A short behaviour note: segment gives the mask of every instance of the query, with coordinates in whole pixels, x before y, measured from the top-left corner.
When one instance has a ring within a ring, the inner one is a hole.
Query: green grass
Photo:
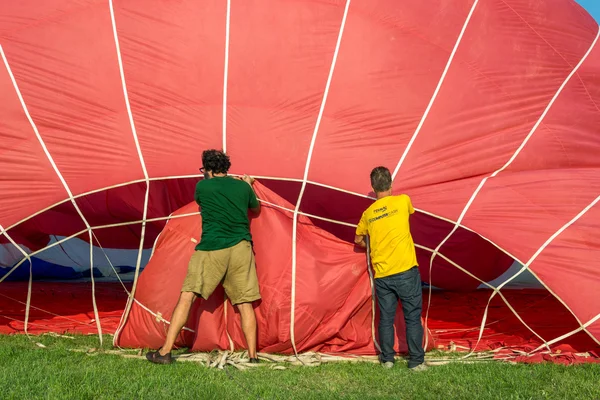
[[[76,336],[72,339],[45,336],[31,337],[36,342],[43,343],[46,347],[38,347],[25,336],[0,336],[0,399],[188,399],[287,399],[291,398],[306,399],[336,398],[349,399],[431,399],[470,398],[519,399],[600,399],[600,365],[565,366],[549,364],[525,365],[514,365],[498,362],[468,364],[456,363],[434,367],[420,373],[409,372],[401,361],[392,370],[385,370],[378,365],[369,363],[329,364],[316,367],[291,367],[282,371],[259,367],[243,371],[230,367],[224,370],[210,369],[191,362],[179,362],[172,365],[154,365],[144,360],[124,358],[113,354],[75,352],[70,350],[77,349],[82,350],[98,346],[97,337]],[[110,347],[111,338],[106,336],[105,348]]]

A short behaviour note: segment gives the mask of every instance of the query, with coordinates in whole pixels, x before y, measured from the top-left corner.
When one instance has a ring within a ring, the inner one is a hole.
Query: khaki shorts
[[[253,250],[250,242],[244,240],[229,248],[211,251],[195,251],[190,260],[187,274],[182,287],[181,292],[193,292],[207,300],[221,282],[232,304],[236,304],[252,302],[261,299],[260,295]]]

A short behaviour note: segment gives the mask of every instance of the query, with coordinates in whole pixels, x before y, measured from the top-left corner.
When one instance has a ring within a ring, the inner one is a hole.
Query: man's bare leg
[[[159,352],[162,357],[171,351],[177,337],[187,321],[193,304],[197,297],[196,293],[190,292],[181,292],[178,302],[174,310],[165,341]]]
[[[257,358],[257,326],[255,313],[251,303],[243,303],[237,305],[240,313],[241,319],[242,329],[245,336],[248,348],[249,358]]]

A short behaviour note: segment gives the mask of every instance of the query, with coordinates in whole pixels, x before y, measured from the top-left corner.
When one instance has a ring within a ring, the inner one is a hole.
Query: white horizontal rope
[[[63,243],[87,232],[87,228],[82,230],[71,235],[63,238],[29,254],[27,258],[38,254],[46,250]],[[143,223],[145,221],[138,220],[132,221],[95,226],[94,225],[94,230],[134,225]],[[198,211],[193,213],[189,213],[164,217],[159,217],[146,219],[146,222],[155,222],[165,220],[172,218],[182,218],[200,214]],[[23,258],[0,279],[0,283],[5,279],[27,259]]]
[[[124,101],[137,154],[143,172],[146,189],[144,200],[143,213],[143,220],[141,228],[140,240],[135,270],[132,290],[125,307],[124,316],[122,320],[123,326],[126,322],[130,311],[137,286],[144,242],[146,230],[146,221],[148,209],[150,189],[150,181],[140,144],[129,99],[125,76],[123,63],[118,34],[113,4],[113,0],[108,0],[109,9],[111,17],[111,21],[119,69]],[[121,330],[120,324],[113,338],[113,342],[116,343]]]
[[[392,174],[392,180],[395,180],[398,172],[413,144],[421,130],[424,123],[435,101],[443,83],[452,63],[459,46],[479,0],[475,0],[473,3],[453,48],[441,76],[423,115],[415,131],[405,149],[399,161]]]
[[[439,253],[439,256],[451,265],[494,291],[495,287],[477,277],[467,270],[447,257],[443,253]],[[336,224],[355,228],[358,225],[318,216],[302,212],[298,212],[298,214],[311,218],[317,219]],[[156,221],[183,218],[200,215],[200,212],[187,213],[175,215],[171,214],[165,217],[159,217],[146,220],[149,221]],[[133,225],[141,223],[143,221],[130,221],[126,222],[103,225],[93,227],[96,230]],[[94,233],[94,238],[103,252],[119,281],[128,295],[132,295],[126,288],[118,273]],[[43,251],[48,248],[53,247],[81,234],[85,233],[85,230],[70,236],[57,241],[43,249],[33,252],[31,256]],[[293,214],[294,210],[274,203],[259,199],[259,201],[267,206],[274,207]],[[415,243],[415,247],[432,253],[434,249]],[[501,297],[515,315],[521,320],[506,298],[500,293]],[[370,282],[372,290],[372,297],[374,292],[374,286],[372,280],[372,273],[369,269]],[[142,307],[156,317],[159,315],[153,312],[142,304],[135,300]],[[535,335],[540,337],[538,334],[523,321],[523,324]],[[372,329],[374,329],[374,319],[372,319]],[[22,260],[15,268],[19,266],[24,260]],[[368,263],[370,261],[367,252]],[[372,308],[375,306],[372,301]]]
[[[116,188],[145,182],[145,179],[138,179],[92,190],[74,196],[75,199],[87,196],[104,191]],[[307,184],[318,186],[359,197],[374,200],[374,197],[355,192],[314,181],[307,180]],[[510,257],[523,264],[521,260],[513,254],[503,248],[487,237],[483,236],[467,226],[459,224],[459,227],[474,233]],[[55,207],[70,201],[68,198],[43,209],[7,227],[6,230],[14,229],[19,225]],[[149,178],[150,181],[156,181],[182,179],[190,179],[203,177],[200,173],[187,175],[165,176],[161,177]],[[428,211],[415,207],[418,212],[455,225],[456,221]],[[301,183],[303,179],[293,178],[287,178],[268,176],[253,176],[258,179],[292,182],[297,182]],[[229,174],[233,176],[239,176],[235,174]]]
[[[153,311],[138,300],[134,298],[134,302],[144,310],[154,316],[157,321],[163,322],[169,325],[170,325],[170,321],[161,316],[159,313]],[[192,329],[185,326],[181,329],[195,334],[195,330]]]
[[[439,256],[451,265],[490,289],[495,290],[497,288],[482,280],[440,252],[437,252]],[[333,219],[323,217],[299,211],[298,214],[311,218],[321,220],[339,225],[351,227],[355,227],[358,225]],[[151,222],[188,217],[193,216],[200,215],[200,212],[187,213],[147,219],[147,222]],[[62,239],[51,244],[43,249],[37,250],[30,255],[32,256],[41,252],[47,249],[68,241],[68,240],[86,232],[86,229]],[[118,227],[133,225],[143,222],[142,221],[132,221],[95,226],[95,230]],[[542,340],[541,336],[525,323],[508,301],[504,296],[500,295],[503,300],[519,320],[523,323],[525,327]],[[260,199],[260,203],[286,211],[293,214],[294,210],[277,204]],[[421,245],[415,243],[415,247],[433,253],[434,249]],[[12,271],[20,266],[25,259],[22,259],[18,264],[1,279],[0,282],[6,278]],[[484,323],[483,326],[489,325]],[[559,300],[560,298],[554,294]],[[563,302],[564,306],[568,308]],[[596,339],[592,336],[595,341]]]

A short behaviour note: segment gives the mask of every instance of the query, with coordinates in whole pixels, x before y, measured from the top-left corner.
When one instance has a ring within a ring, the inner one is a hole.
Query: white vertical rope
[[[399,170],[407,156],[407,155],[420,132],[437,97],[455,56],[467,28],[474,12],[478,4],[479,0],[475,0],[472,5],[468,15],[464,22],[458,37],[446,64],[443,72],[434,91],[426,109],[417,127],[405,149],[401,157],[392,174],[392,180],[395,180]],[[432,287],[430,283],[428,293],[428,301],[424,328],[425,332],[428,332],[428,315],[432,297]],[[427,348],[428,345],[429,335],[426,335],[424,347]],[[429,274],[431,282],[431,266],[430,268]]]
[[[371,268],[370,248],[370,244],[368,234],[365,239],[367,245],[366,249],[367,269],[368,271],[371,290],[371,309],[372,313],[371,320],[371,326],[372,338],[377,351],[382,352],[379,344],[376,337],[375,319],[376,311],[376,290],[375,288],[373,272]]]
[[[33,277],[32,268],[32,262],[30,258],[29,261],[29,273],[28,288],[26,304],[25,316],[24,325],[24,331],[27,336],[29,336],[28,332],[28,328],[29,316],[31,306],[32,284],[32,275]]]
[[[228,295],[224,294],[224,303],[223,301],[224,309],[224,322],[225,332],[229,343],[230,351],[233,352],[234,350],[234,343],[229,333],[228,328],[228,323],[227,302],[228,304],[227,296]]]
[[[137,153],[143,173],[146,186],[140,240],[132,289],[126,305],[125,311],[113,338],[113,344],[116,344],[120,333],[126,322],[133,303],[138,280],[146,229],[147,215],[149,199],[150,186],[150,182],[144,159],[138,137],[134,121],[129,99],[124,70],[118,35],[114,10],[113,4],[113,0],[108,0],[112,27],[114,38],[124,99],[132,133]]]
[[[227,294],[225,294],[225,299],[223,302],[223,317],[225,320],[225,332],[227,335],[227,339],[229,342],[229,350],[232,351],[236,348],[233,344],[233,339],[231,339],[231,334],[230,336],[227,321]]]
[[[28,253],[24,251],[22,247],[16,243],[4,228],[0,224],[0,237],[3,233],[11,244],[16,248],[22,253],[24,257],[19,264],[15,266],[6,274],[1,278],[0,277],[0,282],[7,278],[13,271],[17,269],[20,264],[26,259],[29,263],[29,273],[28,290],[27,294],[25,314],[24,325],[24,331],[28,338],[29,337],[28,330],[29,315],[31,306],[32,282],[33,273],[32,270],[33,267],[31,257]]]
[[[461,41],[479,0],[475,0],[465,21],[455,44],[434,92],[422,117],[415,131],[403,153],[392,175],[392,180],[394,180],[399,170],[418,135],[427,117],[444,81]]]
[[[102,329],[101,325],[100,316],[98,311],[95,293],[95,282],[93,266],[94,266],[93,261],[93,239],[92,230],[89,230],[89,239],[90,247],[89,245],[90,253],[90,273],[92,289],[92,300],[94,315],[99,337],[100,345],[101,347],[103,344]]]
[[[227,103],[228,81],[229,59],[230,35],[231,9],[231,0],[227,0],[226,20],[225,43],[224,75],[223,80],[223,99],[222,122],[222,144],[223,152],[227,152]],[[230,347],[230,351],[234,352],[234,344],[228,330],[227,305],[227,296],[225,293],[224,298],[224,325],[225,331]]]
[[[293,219],[292,246],[292,272],[291,295],[290,330],[290,337],[292,346],[295,354],[297,355],[295,339],[295,308],[296,286],[297,250],[297,226],[299,210],[308,179],[308,175],[313,152],[324,111],[335,68],[347,17],[351,0],[346,0],[344,12],[341,23],[329,73],[326,84],[323,97],[311,141],[309,149],[301,188],[294,212]]]
[[[146,179],[137,179],[108,186],[81,193],[73,196],[76,199],[107,190],[125,186],[132,184],[144,183]],[[355,192],[314,181],[306,180],[307,184],[318,186],[359,197],[374,200],[374,197]],[[6,228],[7,231],[16,227],[40,214],[66,202],[71,201],[68,197],[67,199],[60,201],[38,211],[22,219]],[[148,181],[160,181],[174,179],[189,179],[202,177],[204,175],[198,174],[156,177],[150,177]],[[302,183],[304,181],[299,178],[287,178],[268,176],[253,176],[257,179],[271,180]],[[454,225],[456,221],[428,211],[415,207],[415,210],[419,212]],[[517,261],[521,262],[517,257],[484,236],[478,234],[482,239],[487,241],[501,251]],[[459,227],[475,233],[472,229],[459,223]]]
[[[227,0],[226,22],[225,43],[225,51],[223,87],[223,100],[222,123],[222,142],[223,152],[227,152],[227,138],[226,134],[227,120],[227,101],[228,81],[229,59],[230,35],[231,2],[231,0]]]
[[[445,244],[459,227],[475,199],[489,178],[493,178],[506,169],[513,162],[523,149],[537,129],[564,88],[586,59],[596,44],[600,35],[600,26],[595,38],[588,49],[579,62],[571,71],[562,83],[528,134],[507,162],[501,167],[491,174],[482,179],[478,186],[471,196],[449,234],[443,239],[432,254],[430,260],[430,281],[431,279],[431,273],[434,259],[443,245]],[[426,314],[426,325],[428,320],[429,308],[429,303]],[[428,297],[431,299],[431,289]]]

